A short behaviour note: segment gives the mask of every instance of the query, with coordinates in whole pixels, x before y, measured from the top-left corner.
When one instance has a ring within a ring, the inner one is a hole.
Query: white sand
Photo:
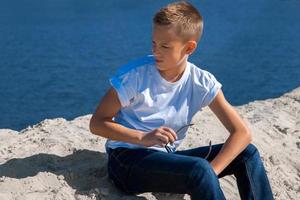
[[[189,195],[175,195],[159,193],[146,193],[135,196],[126,196],[115,188],[108,179],[106,168],[107,159],[104,148],[105,139],[91,134],[88,129],[88,125],[91,115],[76,118],[72,122],[61,118],[50,120],[45,120],[38,124],[18,132],[6,129],[0,130],[0,200],[31,200],[74,199],[78,200],[101,199],[113,200],[126,199],[176,200],[189,199]],[[300,87],[279,98],[253,102],[236,108],[248,124],[254,135],[254,143],[259,149],[267,171],[274,194],[275,199],[285,200],[289,199],[294,200],[300,200]],[[209,110],[206,109],[196,115],[193,121],[197,124],[189,129],[189,135],[179,149],[208,145],[209,139],[214,143],[224,142],[228,134],[221,124]],[[227,198],[234,200],[239,198],[234,177],[230,176],[219,180]]]

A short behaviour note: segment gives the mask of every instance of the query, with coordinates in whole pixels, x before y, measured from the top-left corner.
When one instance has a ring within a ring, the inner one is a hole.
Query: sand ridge
[[[92,115],[85,115],[68,122],[64,118],[47,119],[33,126],[18,132],[7,129],[0,129],[0,200],[32,200],[37,199],[46,200],[59,199],[92,200],[96,199],[117,200],[121,199],[128,200],[134,199],[163,200],[177,200],[190,199],[188,195],[180,195],[161,193],[145,193],[134,196],[128,196],[116,189],[108,177],[106,168],[107,156],[104,149],[105,139],[90,133],[88,129],[89,120]],[[275,199],[282,200],[290,199],[295,200],[300,200],[300,87],[278,98],[252,102],[235,108],[245,120],[252,131],[254,136],[253,143],[258,147],[271,184]],[[184,149],[207,145],[210,139],[213,143],[222,143],[229,134],[209,109],[205,108],[192,119],[195,125],[189,128],[187,137],[178,149]],[[229,176],[219,180],[227,199],[239,199],[234,176]]]

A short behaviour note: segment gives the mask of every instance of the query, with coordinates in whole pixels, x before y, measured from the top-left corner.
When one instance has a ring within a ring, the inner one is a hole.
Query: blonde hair
[[[168,26],[171,28],[175,28],[177,36],[181,38],[186,41],[190,40],[194,40],[198,42],[201,37],[203,28],[203,23],[202,16],[194,6],[189,3],[185,1],[182,1],[169,4],[165,7],[160,9],[153,17],[153,25],[159,25]]]

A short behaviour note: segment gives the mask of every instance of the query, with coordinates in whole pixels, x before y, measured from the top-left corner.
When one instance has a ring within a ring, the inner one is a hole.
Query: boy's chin
[[[159,70],[164,70],[166,68],[160,63],[156,63],[156,68]]]

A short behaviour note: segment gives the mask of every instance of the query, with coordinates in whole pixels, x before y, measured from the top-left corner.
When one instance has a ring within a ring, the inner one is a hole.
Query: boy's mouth
[[[161,63],[163,61],[161,60],[156,59],[155,60],[157,63]]]

